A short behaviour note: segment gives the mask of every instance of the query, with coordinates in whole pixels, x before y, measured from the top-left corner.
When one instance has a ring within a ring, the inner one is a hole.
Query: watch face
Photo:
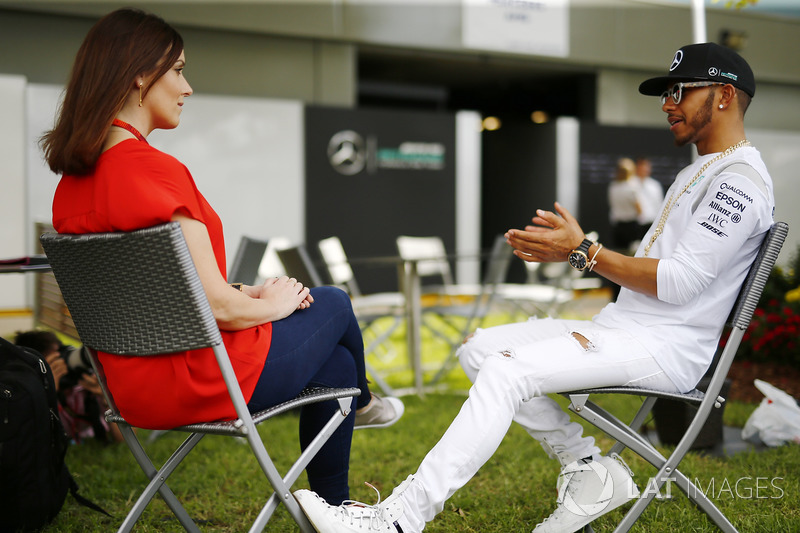
[[[588,261],[586,255],[580,252],[574,252],[569,254],[568,259],[569,262],[572,267],[578,270],[583,270],[586,268]]]

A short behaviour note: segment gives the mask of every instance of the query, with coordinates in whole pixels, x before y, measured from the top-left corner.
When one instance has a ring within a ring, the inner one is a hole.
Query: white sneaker
[[[380,493],[375,489],[378,494],[378,502],[373,506],[353,501],[346,501],[340,506],[332,506],[328,504],[314,492],[307,490],[299,490],[294,493],[295,498],[313,526],[320,533],[349,533],[353,532],[364,533],[370,532],[381,533],[398,533],[396,521],[403,513],[403,505],[398,498],[414,478],[410,477],[393,490],[392,495],[383,502],[380,501]]]
[[[535,527],[532,533],[571,533],[579,530],[599,517],[638,497],[639,491],[632,478],[633,473],[616,453],[594,461],[581,459],[573,462],[564,467],[559,475],[557,486],[558,490],[557,508],[549,517]]]
[[[404,412],[404,404],[399,398],[391,397],[382,397],[372,393],[372,397],[370,403],[361,410],[356,412],[354,429],[380,428],[390,426],[399,420],[402,416]]]

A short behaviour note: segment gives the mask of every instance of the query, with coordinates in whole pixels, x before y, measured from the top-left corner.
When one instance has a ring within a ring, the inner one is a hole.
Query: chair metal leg
[[[464,339],[472,332],[473,324],[477,324],[473,327],[481,327],[485,313],[481,313],[481,303],[480,298],[476,303],[473,311],[460,332],[459,341],[452,343],[452,350],[430,382],[431,385],[435,385],[448,374],[455,364],[458,359],[456,353],[461,345],[460,341]],[[491,301],[486,303],[486,311],[488,311]],[[492,292],[495,292],[493,287]]]
[[[736,533],[736,529],[716,506],[681,472],[674,466],[680,464],[688,449],[688,445],[678,446],[670,457],[666,458],[641,436],[637,432],[652,407],[655,398],[648,397],[637,413],[631,426],[627,426],[607,411],[588,400],[588,394],[570,395],[570,409],[618,441],[612,451],[620,444],[620,450],[627,447],[659,469],[646,488],[615,529],[614,533],[623,533],[628,532],[666,482],[674,481],[693,503],[702,511],[725,533]]]
[[[736,533],[737,531],[735,527],[702,491],[681,472],[676,470],[673,473],[671,478],[693,503],[709,517],[722,532],[729,533]]]
[[[365,363],[366,370],[370,376],[372,381],[374,382],[383,393],[389,396],[395,396],[396,394],[394,390],[366,360]]]
[[[429,384],[434,385],[440,382],[451,370],[455,364],[458,359],[456,355],[459,346],[455,346],[449,354],[437,372],[432,379]]]
[[[183,526],[188,531],[199,532],[198,528],[185,509],[165,483],[167,479],[184,458],[196,445],[203,438],[204,434],[191,434],[175,451],[159,470],[157,470],[129,426],[120,423],[120,428],[128,446],[141,468],[151,481],[141,494],[120,527],[119,532],[130,532],[132,528],[156,493],[160,493],[162,497]]]
[[[646,397],[629,426],[631,430],[638,433],[645,420],[649,415],[657,399],[658,398],[652,397]],[[610,450],[609,453],[615,453],[619,454],[627,447],[622,441],[617,441]]]
[[[251,533],[262,531],[281,501],[285,504],[290,513],[304,533],[315,533],[315,530],[302,511],[290,491],[291,487],[311,460],[346,418],[351,410],[352,397],[338,398],[339,409],[331,418],[303,452],[281,481],[281,485],[286,490],[275,491],[264,506],[250,529]],[[254,452],[258,458],[262,452],[267,455],[267,462],[274,468],[259,436],[257,433],[252,441],[249,434],[248,439]],[[270,478],[270,473],[265,470],[265,474]],[[276,468],[274,474],[278,474]],[[254,439],[258,444],[254,444]]]
[[[592,402],[586,400],[587,395],[570,395],[570,409],[608,435],[618,441],[626,441],[626,446],[659,469],[666,462],[666,458],[639,434],[633,431],[618,419],[608,412]]]
[[[394,322],[387,330],[379,334],[366,346],[364,351],[365,359],[367,355],[374,352],[380,347],[384,345],[401,321],[399,317],[395,317]],[[391,396],[395,396],[395,391],[369,363],[368,361],[365,362],[366,369],[372,380],[384,394]],[[372,329],[371,324],[360,326],[363,334]]]
[[[674,470],[668,475],[665,468],[660,469],[656,476],[652,479],[650,484],[625,515],[614,531],[616,533],[624,533],[629,531],[647,507],[655,498],[665,484],[673,481],[700,510],[706,514],[723,533],[737,533],[736,529],[711,501],[680,471]]]
[[[163,430],[152,430],[145,442],[148,444],[150,444],[154,442],[165,433],[167,432]]]
[[[372,333],[374,321],[369,323],[359,323],[364,337],[366,337],[369,331],[374,337],[365,348],[365,354],[371,353],[377,350],[378,347],[384,346],[384,350],[389,351],[394,349],[392,348],[385,348],[385,344],[397,328],[402,322],[402,318],[394,316],[392,325],[388,327],[381,333]]]
[[[255,456],[270,484],[274,488],[276,495],[285,505],[290,514],[303,532],[314,533],[313,529],[297,503],[271,459],[255,427],[250,421],[246,437]],[[249,531],[253,532],[260,531],[265,527],[268,517],[264,508]],[[261,513],[265,513],[262,519]]]

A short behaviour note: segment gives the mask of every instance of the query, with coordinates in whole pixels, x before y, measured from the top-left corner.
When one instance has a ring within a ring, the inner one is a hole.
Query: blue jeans
[[[334,506],[349,498],[348,474],[351,442],[356,409],[368,405],[370,397],[365,370],[363,342],[360,329],[353,312],[349,296],[343,291],[334,287],[319,287],[310,290],[315,302],[307,309],[296,311],[286,318],[273,323],[272,339],[266,362],[248,406],[253,411],[277,405],[294,397],[307,386],[343,387],[358,387],[362,392],[354,401],[351,412],[311,462],[306,469],[311,489]],[[299,429],[301,449],[305,448],[333,415],[338,408],[338,401],[328,401],[301,407]]]

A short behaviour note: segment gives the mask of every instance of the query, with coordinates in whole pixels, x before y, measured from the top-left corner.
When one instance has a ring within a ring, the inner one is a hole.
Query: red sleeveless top
[[[130,139],[115,145],[100,156],[92,173],[85,176],[62,176],[53,200],[53,227],[60,233],[91,233],[134,230],[169,222],[174,214],[181,213],[206,224],[220,273],[226,277],[226,260],[222,225],[218,216],[198,190],[188,169],[176,159],[144,143]],[[134,426],[156,429],[164,429],[195,422],[235,418],[235,414],[212,349],[202,349],[146,358],[132,358],[100,353],[109,388],[122,415]],[[222,331],[222,337],[246,400],[250,399],[264,365],[271,341],[272,325],[266,324],[239,331]]]

